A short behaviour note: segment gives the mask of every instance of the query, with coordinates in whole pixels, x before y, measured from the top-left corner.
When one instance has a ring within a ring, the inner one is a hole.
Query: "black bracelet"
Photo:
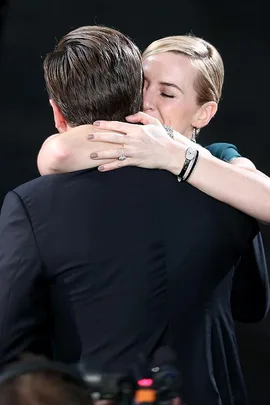
[[[192,164],[196,158],[196,156],[198,160],[198,155],[199,153],[197,149],[192,147],[188,147],[185,154],[185,160],[182,168],[178,176],[177,177],[178,182],[185,181],[186,179],[186,177],[185,177],[187,170],[188,172],[187,176],[189,176],[189,172],[188,170],[189,168],[192,169]]]
[[[192,173],[197,163],[199,155],[199,151],[197,149],[197,153],[194,159],[191,163],[191,167],[189,172],[187,176],[184,178],[184,182],[185,180],[186,182]]]

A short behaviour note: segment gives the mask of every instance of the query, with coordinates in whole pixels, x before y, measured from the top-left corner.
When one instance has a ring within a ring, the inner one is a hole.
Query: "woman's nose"
[[[153,98],[150,93],[149,91],[145,90],[143,96],[143,108],[146,113],[148,111],[151,110],[151,112],[154,108]]]

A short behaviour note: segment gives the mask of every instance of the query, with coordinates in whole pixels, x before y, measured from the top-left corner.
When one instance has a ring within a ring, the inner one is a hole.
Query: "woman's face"
[[[190,138],[192,134],[192,130],[194,125],[195,116],[200,108],[196,102],[196,93],[193,86],[196,72],[188,58],[183,55],[169,52],[148,56],[143,62],[144,76],[144,112],[158,119],[162,123],[170,126],[177,131]]]

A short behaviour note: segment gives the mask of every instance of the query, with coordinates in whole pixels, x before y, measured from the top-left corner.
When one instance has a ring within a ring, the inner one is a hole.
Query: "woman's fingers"
[[[120,156],[128,157],[127,152],[124,147],[118,149],[104,150],[100,151],[91,153],[90,156],[91,159],[95,160],[114,159],[119,159]]]
[[[126,117],[126,120],[130,122],[131,123],[140,123],[145,125],[149,124],[156,125],[161,125],[160,121],[157,119],[143,112],[138,112],[138,113]]]
[[[118,160],[116,160],[112,162],[104,164],[98,167],[98,170],[102,172],[115,170],[126,166],[131,166],[136,165],[133,161],[132,159],[127,158],[127,159],[122,161]]]
[[[96,132],[88,134],[87,138],[91,141],[101,142],[105,142],[119,144],[127,144],[130,142],[130,138],[129,137],[125,135],[112,133],[108,132]]]
[[[101,129],[110,130],[119,132],[124,133],[131,132],[134,127],[134,125],[133,124],[125,123],[117,121],[106,121],[102,120],[100,121],[96,121],[92,124],[95,126]]]

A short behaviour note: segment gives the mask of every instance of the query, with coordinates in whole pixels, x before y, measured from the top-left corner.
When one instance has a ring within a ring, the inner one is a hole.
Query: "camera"
[[[172,399],[176,398],[181,399],[181,389],[182,383],[180,373],[175,364],[175,357],[171,349],[167,346],[162,346],[154,353],[151,364],[147,366],[147,360],[140,357],[140,361],[124,373],[98,373],[90,369],[91,362],[85,361],[79,364],[79,370],[82,378],[88,387],[91,396],[93,400],[109,400],[121,405],[129,405],[133,404],[148,405],[154,404],[161,405],[171,405]]]
[[[34,356],[24,361],[18,363],[7,365],[4,369],[0,370],[0,385],[8,380],[13,379],[23,374],[33,373],[41,371],[56,372],[60,373],[71,381],[87,390],[90,396],[93,401],[102,400],[112,401],[116,405],[171,405],[172,399],[177,398],[181,404],[181,389],[182,385],[181,376],[176,366],[175,357],[171,349],[167,345],[157,349],[152,358],[151,364],[148,364],[147,358],[143,356],[139,356],[137,362],[124,372],[118,373],[99,372],[91,368],[91,358],[85,359],[78,364],[73,365],[69,365]]]

